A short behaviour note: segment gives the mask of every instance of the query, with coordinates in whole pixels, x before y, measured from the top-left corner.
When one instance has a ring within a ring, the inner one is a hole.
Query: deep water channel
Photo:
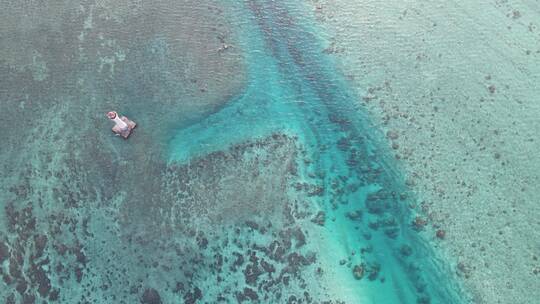
[[[414,217],[409,205],[415,202],[408,192],[396,162],[378,130],[374,130],[369,121],[357,104],[357,92],[348,87],[343,78],[333,67],[331,59],[322,52],[321,39],[301,8],[278,1],[246,1],[246,6],[237,10],[237,22],[248,67],[249,84],[245,91],[219,112],[186,129],[180,130],[171,144],[170,162],[187,162],[191,157],[223,149],[231,144],[276,133],[286,134],[295,137],[305,149],[307,161],[301,162],[299,173],[304,180],[319,187],[317,194],[309,197],[312,207],[325,215],[320,244],[316,245],[321,263],[330,269],[337,268],[333,273],[334,285],[344,289],[343,299],[351,303],[358,301],[365,303],[461,303],[459,294],[443,262],[437,261],[428,242],[424,241],[411,223]]]

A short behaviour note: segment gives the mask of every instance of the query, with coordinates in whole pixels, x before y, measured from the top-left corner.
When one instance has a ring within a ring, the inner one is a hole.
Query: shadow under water
[[[65,17],[61,38],[72,49],[52,49],[73,59],[55,73],[53,67],[43,81],[36,81],[31,68],[19,72],[8,63],[1,66],[7,76],[0,94],[12,107],[29,107],[41,123],[30,129],[20,125],[1,134],[0,139],[11,146],[1,150],[2,174],[0,249],[1,296],[9,303],[32,303],[39,299],[69,303],[194,303],[198,302],[329,303],[462,303],[457,285],[418,234],[412,224],[412,200],[378,134],[354,104],[354,97],[321,51],[315,31],[299,9],[287,7],[280,1],[248,1],[232,5],[231,29],[238,34],[213,32],[220,46],[225,34],[236,38],[224,70],[200,72],[202,78],[213,75],[217,92],[209,105],[196,104],[205,97],[190,95],[190,105],[177,103],[183,93],[200,90],[202,79],[191,80],[177,75],[183,68],[171,50],[174,39],[161,34],[159,22],[147,36],[136,36],[145,23],[131,26],[135,37],[122,36],[125,44],[119,50],[128,50],[108,81],[101,81],[102,73],[77,47],[91,42],[77,42],[91,13],[78,16],[79,29],[70,29],[71,17]],[[90,115],[116,103],[95,101],[110,95],[123,102],[142,123],[128,142],[96,134],[96,130],[109,132],[97,117]],[[242,71],[237,58],[243,58],[248,83],[240,96],[229,99],[238,83],[222,89],[222,78],[233,77],[232,71]],[[225,19],[218,5],[209,1],[206,8],[218,16],[217,29]],[[26,112],[10,109],[13,122],[18,124]],[[157,117],[167,110],[165,123],[149,128]],[[182,109],[191,109],[192,115],[182,116]],[[145,17],[147,23],[164,13]],[[173,12],[170,21],[182,16]],[[115,26],[130,26],[125,20]],[[199,46],[189,49],[196,55]],[[174,139],[166,133],[174,129]],[[49,61],[61,63],[61,57]],[[200,18],[210,18],[204,11]]]

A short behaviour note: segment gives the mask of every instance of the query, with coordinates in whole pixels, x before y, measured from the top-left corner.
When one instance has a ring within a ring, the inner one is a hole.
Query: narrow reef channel
[[[178,133],[171,145],[171,162],[185,162],[194,156],[221,150],[232,144],[277,133],[294,139],[301,152],[296,160],[297,169],[288,190],[297,193],[288,195],[303,201],[302,213],[309,214],[311,221],[307,222],[297,219],[298,225],[307,231],[306,247],[314,251],[321,271],[328,270],[327,274],[313,277],[326,287],[327,292],[348,303],[462,303],[464,298],[444,261],[439,261],[429,244],[418,235],[425,228],[420,218],[416,219],[414,198],[408,190],[404,178],[399,172],[395,160],[382,139],[380,131],[373,129],[369,120],[355,104],[355,94],[333,67],[331,60],[323,54],[317,34],[302,8],[276,1],[246,1],[246,8],[237,8],[238,24],[242,24],[242,48],[249,51],[245,55],[250,82],[245,92],[220,112]]]

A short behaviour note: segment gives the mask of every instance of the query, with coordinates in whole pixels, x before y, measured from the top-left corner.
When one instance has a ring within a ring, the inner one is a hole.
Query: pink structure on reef
[[[118,112],[113,111],[111,111],[107,113],[107,117],[115,123],[114,127],[112,129],[113,132],[118,135],[121,136],[125,139],[127,139],[130,135],[132,131],[136,126],[136,123],[128,119],[127,117],[123,116],[119,116]]]

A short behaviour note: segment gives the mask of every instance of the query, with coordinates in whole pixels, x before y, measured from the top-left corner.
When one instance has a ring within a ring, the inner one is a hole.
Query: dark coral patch
[[[141,303],[144,304],[161,304],[162,302],[161,298],[157,290],[156,290],[152,288],[146,288],[141,298]]]

